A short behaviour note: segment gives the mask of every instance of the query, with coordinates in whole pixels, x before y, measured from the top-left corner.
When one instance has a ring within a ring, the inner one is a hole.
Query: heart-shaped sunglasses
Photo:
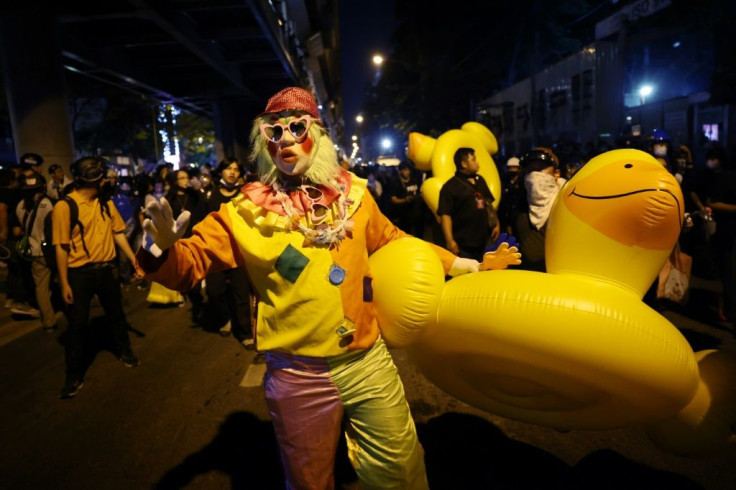
[[[264,138],[271,142],[276,143],[280,142],[287,130],[291,133],[297,143],[303,142],[306,138],[310,127],[312,123],[312,116],[305,114],[288,122],[286,125],[279,123],[269,124],[265,123],[260,125],[260,131]]]
[[[300,187],[306,194],[309,201],[310,201],[311,213],[310,217],[313,223],[317,224],[322,222],[327,216],[329,209],[329,207],[316,201],[318,201],[323,195],[322,191],[315,187],[307,185],[304,185]]]

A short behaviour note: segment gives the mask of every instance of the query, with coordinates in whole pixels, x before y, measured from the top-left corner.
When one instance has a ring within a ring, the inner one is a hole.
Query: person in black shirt
[[[391,217],[393,222],[402,230],[419,238],[423,237],[423,224],[422,207],[423,203],[419,193],[421,184],[413,170],[412,165],[409,161],[405,160],[398,165],[398,173],[390,183],[389,189],[391,206]]]
[[[232,334],[244,347],[249,348],[253,343],[253,335],[251,325],[251,311],[250,304],[251,290],[248,278],[244,268],[237,268],[229,270],[208,274],[205,281],[207,293],[212,312],[212,316],[222,336],[228,336]],[[206,194],[196,215],[197,221],[201,220],[208,214],[219,210],[222,205],[228,202],[240,194],[239,180],[243,174],[242,168],[235,158],[226,158],[218,165],[216,175],[220,177],[217,187]]]
[[[458,256],[482,261],[483,252],[487,246],[498,238],[500,231],[500,226],[492,204],[494,198],[482,176],[478,175],[479,166],[473,148],[459,148],[454,155],[454,161],[457,170],[455,176],[446,182],[441,189],[437,213],[440,217],[446,248]]]
[[[723,312],[724,318],[732,323],[736,337],[736,174],[729,165],[725,152],[719,148],[713,148],[706,153],[706,165],[714,174],[709,187],[706,199],[706,205],[712,208],[713,216],[716,223],[716,229],[713,238],[713,246],[715,257],[715,263],[720,273],[723,289]]]
[[[527,207],[526,191],[524,187],[524,178],[521,171],[519,158],[512,157],[507,160],[505,173],[502,180],[502,199],[498,211],[499,218],[503,231],[509,234],[513,234],[513,227],[517,215],[526,211]]]
[[[174,216],[179,216],[184,210],[189,211],[192,215],[196,215],[199,204],[200,197],[200,193],[192,188],[190,184],[190,176],[188,170],[180,169],[169,175],[169,190],[165,196],[171,207]],[[204,297],[203,297],[200,284],[185,293],[185,295],[192,305],[191,313],[192,321],[197,322],[201,319],[203,312]],[[192,228],[197,221],[191,219],[183,236],[190,237],[192,232]]]
[[[173,213],[177,216],[185,210],[189,211],[194,214],[198,206],[200,196],[198,192],[191,188],[190,183],[190,177],[188,171],[183,169],[179,169],[168,176],[169,182],[169,189],[165,196],[171,206]],[[190,219],[189,226],[183,237],[191,237],[191,230],[193,226]]]

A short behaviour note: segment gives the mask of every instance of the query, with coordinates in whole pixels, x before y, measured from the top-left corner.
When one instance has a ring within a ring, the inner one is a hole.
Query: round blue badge
[[[344,281],[346,273],[344,269],[334,263],[330,268],[329,275],[329,280],[331,284],[336,285],[340,285]]]

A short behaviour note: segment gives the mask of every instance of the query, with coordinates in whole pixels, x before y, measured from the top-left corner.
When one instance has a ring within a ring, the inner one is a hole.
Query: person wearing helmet
[[[111,328],[115,352],[121,362],[128,367],[136,367],[140,362],[133,353],[128,333],[128,325],[124,314],[116,261],[116,244],[133,264],[136,259],[124,234],[126,227],[114,203],[100,198],[100,188],[106,175],[107,161],[99,156],[87,156],[75,161],[72,167],[72,173],[75,179],[75,190],[55,204],[52,214],[53,244],[56,250],[57,265],[62,298],[66,304],[68,321],[66,336],[66,380],[61,391],[61,398],[73,398],[82,387],[87,366],[85,348],[90,305],[93,295],[98,297]]]
[[[671,171],[669,148],[670,150],[670,138],[667,132],[662,129],[655,129],[652,133],[650,144],[651,154],[667,169]]]
[[[556,175],[556,171],[559,167],[559,159],[551,149],[544,147],[538,147],[521,156],[520,162],[524,175],[524,184],[526,192],[527,210],[518,214],[514,222],[514,234],[520,243],[520,251],[525,259],[521,268],[541,272],[546,272],[545,251],[544,246],[547,220],[553,203],[560,189]]]
[[[21,266],[26,270],[26,274],[32,276],[35,290],[35,296],[44,330],[53,333],[56,329],[56,316],[52,305],[50,289],[51,279],[51,271],[44,258],[41,244],[46,240],[44,226],[45,218],[52,211],[53,205],[50,199],[45,195],[46,185],[45,179],[40,175],[34,173],[30,176],[22,175],[20,176],[22,198],[16,208],[16,215],[23,228],[25,239],[21,255],[25,260],[21,262]],[[14,305],[11,309],[14,313],[28,314],[26,305]]]

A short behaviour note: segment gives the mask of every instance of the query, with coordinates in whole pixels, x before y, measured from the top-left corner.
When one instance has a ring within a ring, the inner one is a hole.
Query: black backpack
[[[53,234],[52,213],[48,213],[44,219],[44,240],[41,245],[42,251],[48,267],[54,271],[58,270],[56,259],[56,252],[55,247],[52,242]],[[65,196],[60,200],[65,201],[69,207],[70,211],[70,236],[75,226],[79,226],[81,234],[82,245],[84,250],[89,258],[89,254],[84,239],[84,228],[82,224],[79,220],[79,211],[77,203],[71,197]],[[73,243],[70,239],[71,246],[74,247]]]

